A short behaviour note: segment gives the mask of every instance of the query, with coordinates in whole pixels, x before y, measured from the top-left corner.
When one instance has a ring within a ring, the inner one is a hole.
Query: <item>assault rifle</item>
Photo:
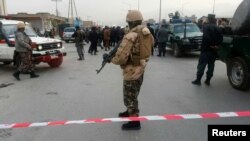
[[[101,68],[95,71],[97,71],[97,74],[99,74],[105,66],[106,64],[111,62],[112,59],[115,55],[120,45],[121,41],[119,41],[117,45],[112,49],[114,50],[112,50],[108,53],[104,53],[103,55],[103,59]]]

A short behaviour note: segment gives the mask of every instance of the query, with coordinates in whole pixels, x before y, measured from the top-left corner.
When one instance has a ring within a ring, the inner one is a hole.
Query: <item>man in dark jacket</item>
[[[160,57],[161,55],[165,56],[166,50],[165,48],[167,44],[168,38],[167,24],[166,22],[162,22],[161,28],[160,28],[158,33],[157,35],[158,45],[159,53],[160,54],[156,55]]]
[[[199,85],[201,85],[201,80],[205,70],[206,66],[208,66],[207,75],[207,77],[205,81],[205,84],[209,86],[210,85],[210,81],[213,75],[215,63],[217,55],[216,51],[221,42],[222,42],[223,38],[222,34],[218,26],[216,26],[216,22],[215,15],[211,14],[209,14],[208,17],[208,24],[204,25],[203,28],[203,39],[202,43],[201,52],[198,65],[197,68],[197,76],[196,80],[192,81],[192,84]]]
[[[76,46],[79,57],[78,61],[79,60],[84,60],[83,46],[83,42],[85,37],[84,33],[81,31],[79,26],[76,26],[76,30],[72,36],[73,37],[75,38],[75,46]]]
[[[99,37],[97,31],[96,32],[96,27],[93,26],[90,33],[89,34],[89,39],[91,43],[90,48],[90,54],[92,55],[94,51],[94,55],[98,55],[96,54],[97,50],[97,46]]]
[[[150,23],[147,23],[147,27],[150,31],[150,32],[153,36],[155,40],[155,33],[153,28],[151,26],[150,28]],[[154,55],[154,46],[152,46],[152,50],[151,51],[152,55]]]

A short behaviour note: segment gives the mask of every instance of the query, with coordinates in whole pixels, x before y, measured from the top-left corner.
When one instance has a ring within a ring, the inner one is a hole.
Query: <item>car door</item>
[[[7,48],[8,46],[3,36],[1,30],[0,32],[0,60],[4,60],[7,59]]]
[[[170,47],[171,47],[171,41],[173,37],[173,25],[169,25],[167,29],[168,31],[168,37],[167,46]]]

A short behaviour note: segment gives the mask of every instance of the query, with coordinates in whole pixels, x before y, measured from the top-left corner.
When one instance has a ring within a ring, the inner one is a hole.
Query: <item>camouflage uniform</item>
[[[16,42],[15,46],[16,48],[16,52],[18,52],[21,58],[21,63],[18,69],[21,72],[25,73],[29,73],[34,71],[34,66],[32,62],[32,51],[31,51],[32,49],[30,45],[31,44],[31,40],[25,32],[17,32],[15,38],[16,38]]]
[[[30,74],[30,78],[36,78],[40,76],[36,74],[35,74],[34,70],[34,66],[32,60],[32,49],[31,44],[32,42],[28,35],[24,32],[25,26],[26,25],[22,22],[19,22],[17,25],[17,31],[15,35],[15,51],[20,55],[21,59],[21,63],[19,67],[16,72],[13,73],[13,76],[19,81],[20,81],[20,77],[19,76],[21,72],[25,73],[29,73]]]
[[[143,74],[138,78],[140,79],[136,80],[128,81],[124,80],[123,85],[123,90],[124,104],[127,108],[129,115],[139,115],[138,101],[137,98],[139,94],[140,90],[143,80]]]
[[[150,48],[149,57],[151,54],[151,47],[153,44],[154,40],[148,28],[142,26],[138,26],[132,29],[131,29],[129,33],[125,35],[119,47],[115,57],[112,59],[112,63],[119,65],[120,65],[123,70],[124,82],[123,87],[124,99],[124,103],[127,108],[127,109],[129,116],[138,116],[139,114],[138,102],[137,98],[143,81],[143,76],[145,68],[147,64],[148,58],[139,58],[140,56],[140,46],[139,37],[143,36],[144,38],[149,39],[144,41],[150,46]],[[144,35],[139,35],[142,34]]]
[[[29,73],[33,71],[34,71],[34,66],[32,62],[32,52],[30,51],[28,52],[21,52],[19,53],[21,57],[21,63],[18,69],[19,71],[25,73]]]

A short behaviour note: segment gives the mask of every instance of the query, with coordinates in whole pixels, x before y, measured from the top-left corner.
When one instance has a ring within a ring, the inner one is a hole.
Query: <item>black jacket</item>
[[[203,26],[203,37],[201,51],[211,51],[215,50],[210,47],[212,46],[216,46],[220,45],[223,40],[223,36],[221,31],[218,26],[217,26],[214,24],[208,24]]]
[[[160,31],[157,33],[157,42],[160,43],[166,43],[168,40],[168,31],[166,27],[162,27],[158,30]]]
[[[97,43],[99,38],[97,31],[91,31],[89,34],[89,39],[91,43]]]

